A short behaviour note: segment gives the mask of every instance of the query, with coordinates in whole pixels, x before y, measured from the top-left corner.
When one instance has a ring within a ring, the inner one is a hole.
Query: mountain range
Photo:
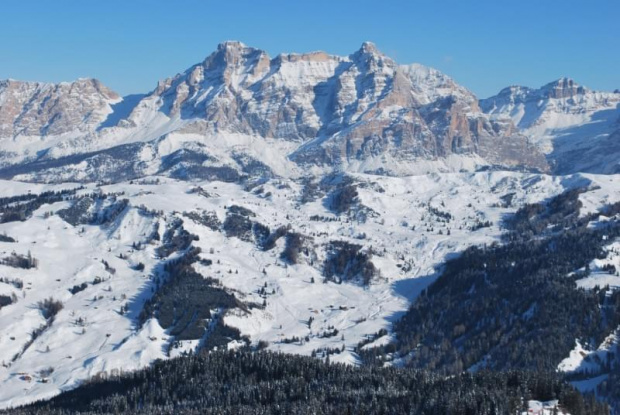
[[[158,378],[158,367],[185,376],[186,364],[203,365],[202,360],[170,359],[209,350],[235,350],[242,368],[261,350],[311,356],[319,360],[362,366],[375,382],[396,372],[368,368],[382,366],[422,369],[429,389],[437,394],[449,380],[492,407],[551,410],[556,399],[576,410],[584,403],[570,393],[573,387],[620,407],[620,91],[599,93],[565,77],[538,88],[511,86],[484,100],[439,71],[419,64],[400,65],[368,42],[346,57],[318,52],[275,56],[233,40],[220,44],[205,60],[157,84],[153,91],[123,97],[93,78],[55,84],[7,80],[0,85],[0,410],[59,395],[57,413],[74,413],[71,395],[110,376],[113,383],[121,373],[151,367],[158,360],[171,360],[133,379]],[[167,413],[169,401],[154,407],[128,408],[134,394],[103,397],[90,389],[105,412],[141,411]],[[334,380],[330,367],[262,353],[267,367],[273,357],[297,374],[312,366]],[[529,370],[541,385],[557,384],[557,393],[531,393],[529,375],[498,374],[505,370]],[[486,380],[505,375],[497,384],[519,386],[519,391],[488,392],[497,386]],[[471,390],[469,372],[492,371],[476,377],[487,386]],[[212,354],[209,360],[225,367],[226,354]],[[249,396],[242,381],[235,386],[235,396]],[[348,397],[354,406],[364,394],[358,390]],[[335,365],[348,380],[358,373]],[[386,389],[386,403],[402,394]],[[479,405],[464,395],[460,398],[468,408]],[[202,406],[199,390],[192,405]],[[432,399],[434,408],[441,407],[441,397]],[[80,411],[97,411],[87,402]]]
[[[495,97],[479,101],[474,94],[439,71],[418,64],[399,65],[368,42],[350,56],[340,57],[320,52],[269,57],[265,52],[236,42],[226,42],[200,63],[175,76],[162,81],[149,94],[121,97],[94,79],[81,79],[71,83],[47,84],[8,80],[0,83],[0,131],[2,176],[47,181],[57,178],[64,180],[115,180],[155,173],[209,177],[252,175],[255,167],[279,175],[296,176],[302,171],[346,171],[399,176],[430,171],[468,171],[496,167],[542,171],[567,170],[571,151],[563,144],[560,158],[548,150],[552,142],[567,141],[566,133],[572,141],[584,141],[580,131],[564,131],[568,127],[588,128],[590,121],[606,124],[594,147],[601,148],[611,140],[609,130],[617,127],[619,93],[595,93],[564,79],[537,90],[510,86]],[[267,139],[278,160],[261,153],[262,141]]]

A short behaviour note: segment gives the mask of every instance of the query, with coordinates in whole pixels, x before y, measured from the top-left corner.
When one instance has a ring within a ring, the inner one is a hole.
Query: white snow
[[[528,403],[528,410],[523,412],[522,411],[522,415],[571,415],[561,410],[561,406],[557,400],[547,401],[541,401],[529,400]]]
[[[391,333],[392,323],[404,313],[414,298],[437,277],[440,265],[470,245],[496,242],[502,231],[499,226],[503,217],[523,204],[537,202],[562,192],[566,187],[590,183],[590,191],[583,195],[591,209],[620,198],[620,190],[613,176],[579,175],[564,177],[506,172],[432,174],[397,178],[357,174],[352,177],[358,182],[359,201],[373,212],[365,223],[343,218],[332,222],[309,221],[311,215],[334,217],[319,200],[302,205],[298,202],[302,185],[288,179],[273,179],[262,185],[263,192],[249,192],[237,184],[217,182],[184,182],[162,177],[147,180],[103,186],[87,185],[82,194],[95,191],[124,192],[131,205],[112,225],[73,227],[56,215],[44,215],[67,206],[68,201],[40,207],[28,221],[0,224],[0,231],[18,239],[18,243],[0,243],[0,255],[30,252],[40,262],[37,269],[23,270],[0,265],[0,276],[24,280],[24,290],[0,282],[0,293],[15,293],[19,301],[1,309],[0,313],[0,406],[4,408],[55,395],[93,376],[140,368],[159,358],[165,358],[171,337],[152,319],[139,329],[135,320],[144,300],[151,294],[151,272],[159,261],[154,254],[155,245],[146,244],[143,250],[132,250],[132,242],[141,241],[157,225],[162,233],[165,222],[185,211],[199,210],[214,211],[222,221],[228,205],[237,204],[256,212],[255,220],[273,228],[288,224],[295,231],[314,238],[317,258],[303,257],[298,265],[285,265],[279,258],[284,241],[268,252],[260,251],[254,244],[231,238],[184,218],[184,227],[200,237],[194,244],[202,248],[203,256],[213,260],[212,266],[194,265],[201,274],[218,279],[243,302],[263,302],[256,290],[267,285],[267,308],[254,310],[249,314],[233,310],[222,316],[225,322],[240,329],[252,342],[267,341],[271,350],[309,355],[313,349],[344,347],[344,352],[330,356],[331,360],[355,364],[359,361],[353,349],[359,342],[383,328]],[[373,262],[382,274],[367,287],[354,283],[323,283],[321,268],[326,243],[337,238],[373,247]],[[35,304],[50,296],[65,303],[52,325],[20,355],[33,330],[46,322]],[[0,180],[0,193],[7,196],[52,189],[73,188],[77,185],[45,185]],[[147,217],[137,212],[140,205],[165,212],[163,217]],[[171,350],[171,357],[197,348],[198,342],[183,342],[180,348]],[[429,206],[453,215],[449,224],[429,212]],[[494,225],[474,231],[468,229],[477,220],[491,221]],[[502,207],[501,196],[515,192],[511,208]],[[72,296],[68,289],[85,281],[89,288]],[[39,370],[54,367],[46,383],[40,382]],[[327,338],[319,336],[331,326],[338,330],[338,335]],[[144,262],[145,272],[134,271],[129,265]],[[105,271],[101,259],[117,270],[113,275]],[[301,338],[301,344],[281,341],[294,336]],[[129,304],[129,312],[121,316],[119,312],[122,304]],[[91,285],[96,275],[103,278],[103,283]],[[380,345],[390,339],[390,334],[375,341]],[[311,328],[306,321],[313,316]],[[191,191],[199,186],[204,192]]]

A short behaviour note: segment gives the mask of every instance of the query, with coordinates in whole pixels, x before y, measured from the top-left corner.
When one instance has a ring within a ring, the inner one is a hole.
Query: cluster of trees
[[[600,213],[579,217],[579,190],[561,194],[545,203],[525,206],[507,221],[510,231],[505,244],[468,248],[458,258],[448,261],[440,277],[424,291],[394,328],[397,340],[387,345],[358,351],[365,362],[381,365],[387,360],[399,358],[409,367],[427,369],[446,374],[456,374],[473,367],[480,369],[504,370],[519,369],[553,371],[575,346],[576,338],[583,344],[598,345],[620,325],[620,291],[596,287],[590,290],[577,288],[576,281],[589,275],[589,262],[607,255],[604,246],[620,235],[620,222],[617,218],[603,222],[596,227],[587,227],[588,222],[598,217]],[[612,387],[605,385],[612,400],[620,397]],[[613,212],[615,204],[607,208]]]
[[[69,292],[74,295],[80,292],[85,290],[88,286],[89,285],[85,282],[83,283],[74,285],[71,289],[70,287]]]
[[[230,205],[227,210],[227,214],[235,214],[247,217],[256,217],[256,214],[251,210],[247,208],[241,206],[235,205]]]
[[[287,232],[285,242],[285,246],[280,256],[282,260],[290,264],[298,264],[299,255],[302,251],[305,237],[299,233],[293,232]]]
[[[259,249],[266,251],[273,249],[276,245],[276,242],[282,237],[286,235],[290,228],[290,225],[286,226],[282,225],[277,228],[272,232],[269,227],[258,222],[253,222],[253,233],[255,242]]]
[[[6,232],[0,234],[0,242],[4,242],[13,243],[17,241],[12,237],[6,234]]]
[[[196,180],[222,181],[231,183],[240,181],[246,176],[242,176],[237,169],[229,166],[216,166],[203,164],[210,157],[202,153],[186,149],[180,149],[162,158],[162,164],[160,172],[168,172],[171,178],[190,181]]]
[[[311,352],[311,357],[320,358],[325,358],[327,363],[328,361],[329,363],[329,357],[330,355],[339,354],[345,351],[345,346],[343,343],[342,347],[325,347],[317,349],[313,349]]]
[[[29,269],[38,267],[38,260],[31,255],[30,251],[25,255],[19,254],[12,252],[10,256],[0,259],[0,264],[8,266],[15,268]]]
[[[310,221],[321,222],[332,222],[341,221],[341,218],[337,217],[329,217],[321,215],[311,215],[309,218]]]
[[[199,236],[189,233],[183,226],[183,220],[179,218],[174,218],[169,224],[162,238],[162,244],[156,250],[157,255],[161,258],[165,258],[169,256],[174,252],[185,250],[191,246],[192,241],[197,240]]]
[[[541,203],[527,204],[519,209],[514,215],[507,219],[505,225],[510,231],[506,236],[507,241],[516,240],[528,240],[535,236],[546,234],[567,229],[581,227],[588,223],[593,218],[592,214],[582,218],[579,215],[582,205],[579,199],[579,194],[583,193],[584,189],[572,189],[552,198],[546,203]]]
[[[22,280],[18,278],[14,278],[0,277],[0,283],[3,283],[12,285],[16,288],[18,289],[22,289],[24,285]]]
[[[140,322],[144,323],[148,318],[155,317],[164,329],[169,329],[169,333],[174,336],[176,340],[194,340],[201,339],[205,336],[208,324],[214,317],[210,310],[220,309],[222,313],[231,308],[239,308],[247,311],[245,305],[236,299],[234,295],[228,292],[214,278],[205,278],[193,269],[192,264],[199,260],[200,248],[192,247],[183,257],[167,262],[164,268],[168,275],[166,282],[157,290],[151,299],[146,302],[140,315]],[[226,327],[218,320],[214,329],[216,335],[227,338],[226,343],[232,340],[241,338],[239,333]],[[209,337],[215,336],[211,331]]]
[[[183,215],[196,223],[206,227],[214,231],[218,231],[222,225],[221,222],[217,216],[216,212],[212,211],[204,211],[200,212],[194,211],[189,212],[184,212]]]
[[[52,321],[54,318],[64,307],[62,302],[53,298],[52,296],[48,298],[38,302],[37,306],[46,320]]]
[[[306,179],[303,181],[303,185],[299,199],[299,202],[302,204],[310,203],[324,196],[324,194],[321,189],[318,183],[315,182],[310,179]]]
[[[330,241],[328,248],[328,255],[324,263],[323,270],[323,276],[328,280],[336,282],[348,281],[360,278],[362,283],[366,285],[370,283],[371,279],[379,275],[379,271],[374,265],[371,260],[372,256],[372,250],[363,251],[361,245],[353,244],[346,241]]]
[[[326,207],[337,214],[347,213],[356,202],[357,202],[358,194],[357,190],[354,184],[349,183],[336,187],[330,194],[326,201]]]
[[[17,301],[16,295],[13,292],[13,294],[9,296],[7,295],[0,295],[0,309],[13,303]]]
[[[114,222],[119,215],[126,209],[129,204],[129,199],[114,199],[110,205],[98,211],[91,220],[90,224],[95,225],[103,225]]]
[[[308,357],[239,350],[237,351],[203,353],[166,361],[159,361],[147,369],[106,379],[99,378],[49,400],[5,411],[14,415],[109,414],[239,414],[243,415],[268,414],[434,414],[470,415],[512,414],[526,409],[528,399],[544,400],[559,399],[564,409],[573,415],[608,415],[609,409],[591,399],[586,399],[554,374],[518,372],[485,372],[444,377],[430,372],[390,368],[358,367],[340,364],[330,364]]]
[[[388,334],[388,331],[385,329],[381,329],[371,335],[367,335],[365,339],[363,339],[359,342],[358,343],[356,347],[356,351],[360,351],[363,347]]]
[[[121,192],[104,194],[98,193],[93,193],[79,197],[74,199],[72,205],[65,209],[59,210],[57,213],[63,220],[73,226],[84,225],[102,225],[113,222],[125,209],[129,203],[129,199],[117,199],[125,193]],[[103,205],[108,199],[110,204]]]
[[[85,187],[80,187],[73,189],[67,189],[59,191],[49,191],[38,194],[26,194],[9,197],[4,197],[0,198],[0,223],[4,223],[16,221],[24,221],[31,217],[34,211],[35,211],[45,204],[50,204],[65,200],[65,199],[74,194],[79,190],[81,190]]]
[[[324,331],[317,336],[320,338],[329,338],[337,336],[339,333],[338,329],[337,329],[332,326],[328,326],[327,330]]]
[[[440,209],[434,207],[429,205],[428,208],[429,213],[439,218],[448,223],[453,219],[452,215],[448,212],[441,211]],[[442,205],[443,207],[443,203],[442,201]]]
[[[274,248],[278,239],[286,235],[289,230],[289,226],[280,226],[273,231],[267,226],[257,221],[250,219],[256,217],[255,213],[249,209],[237,205],[233,205],[227,208],[226,218],[221,227],[227,237],[235,237],[244,241],[255,243],[258,248],[264,251],[267,251]]]
[[[238,213],[234,210],[229,209],[227,213],[225,221],[222,225],[222,229],[227,237],[234,237],[247,242],[253,242],[253,223],[248,216]]]

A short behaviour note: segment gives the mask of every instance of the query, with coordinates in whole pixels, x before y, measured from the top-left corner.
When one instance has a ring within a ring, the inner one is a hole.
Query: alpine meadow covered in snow
[[[0,80],[0,414],[535,414],[594,415],[620,412],[620,90],[595,91],[566,76],[539,86],[509,86],[484,100],[440,70],[420,64],[402,64],[369,41],[344,56],[322,52],[275,54],[235,41],[225,41],[198,63],[157,83],[153,90],[124,96],[96,79],[82,78],[66,83]]]

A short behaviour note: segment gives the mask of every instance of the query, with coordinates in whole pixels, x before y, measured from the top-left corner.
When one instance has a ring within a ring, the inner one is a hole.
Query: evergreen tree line
[[[588,290],[577,288],[576,281],[589,275],[589,264],[593,259],[606,257],[604,246],[620,235],[620,221],[616,218],[601,223],[596,227],[587,227],[588,223],[602,214],[615,215],[620,204],[610,205],[604,211],[579,218],[579,190],[567,192],[542,204],[525,206],[506,222],[510,232],[504,245],[496,244],[466,249],[458,258],[448,261],[440,277],[424,291],[394,328],[397,341],[380,347],[358,351],[365,362],[380,365],[389,360],[400,359],[409,367],[426,369],[445,374],[456,374],[471,368],[499,370],[515,369],[553,371],[575,346],[576,339],[596,347],[620,325],[620,292],[603,286]],[[611,394],[610,400],[620,400],[620,394]]]
[[[73,195],[78,191],[84,189],[84,187],[80,187],[73,189],[67,189],[59,191],[49,191],[38,194],[26,194],[9,197],[4,197],[0,198],[0,223],[4,223],[18,221],[24,221],[31,217],[34,211],[35,211],[45,204],[50,204],[65,200],[71,195]]]
[[[2,412],[16,415],[113,414],[342,414],[420,414],[483,415],[512,414],[526,409],[527,399],[544,400],[559,399],[564,409],[574,415],[590,415],[609,414],[608,408],[591,398],[586,399],[574,389],[551,373],[534,373],[521,371],[465,373],[450,377],[443,377],[431,372],[406,369],[352,366],[340,364],[330,364],[314,358],[265,352],[252,352],[245,350],[203,353],[165,361],[159,361],[149,368],[112,378],[93,380],[74,390],[62,394],[50,400]]]
[[[129,204],[129,199],[118,199],[118,197],[124,193],[117,193],[103,194],[93,193],[75,199],[70,207],[58,211],[57,214],[65,221],[73,226],[84,225],[103,225],[113,222],[125,209]],[[102,205],[106,200],[110,200],[110,204],[104,207]]]

